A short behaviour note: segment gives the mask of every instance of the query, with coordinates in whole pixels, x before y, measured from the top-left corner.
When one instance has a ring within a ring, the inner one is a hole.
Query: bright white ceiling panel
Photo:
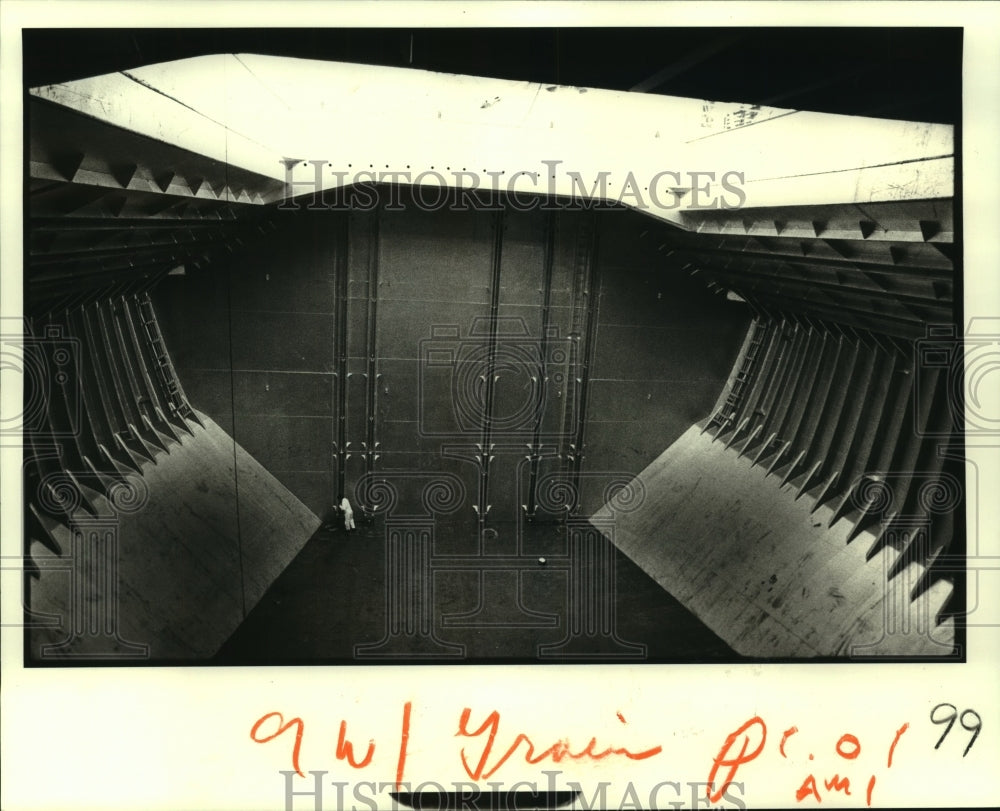
[[[841,203],[949,197],[953,194],[953,127],[836,115],[638,93],[549,85],[385,67],[246,54],[222,54],[142,67],[115,74],[33,89],[33,93],[110,123],[278,179],[295,181],[290,194],[307,193],[321,164],[320,182],[324,189],[374,179],[425,185],[446,185],[572,195],[585,190],[676,222],[681,211],[712,203],[750,207]],[[299,160],[289,174],[287,160]]]

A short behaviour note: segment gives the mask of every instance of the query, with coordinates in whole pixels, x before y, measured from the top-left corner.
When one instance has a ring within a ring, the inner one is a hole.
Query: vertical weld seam
[[[556,215],[554,211],[548,213],[546,225],[545,251],[543,273],[542,330],[540,346],[540,362],[538,388],[539,400],[537,413],[532,435],[531,458],[527,498],[528,515],[533,515],[536,507],[536,496],[538,472],[540,463],[539,445],[548,393],[547,375],[548,365],[549,337],[551,326],[551,293],[555,246]]]
[[[350,244],[349,215],[344,214],[341,226],[340,239],[337,245],[337,257],[334,270],[338,275],[337,284],[340,300],[337,304],[337,344],[336,348],[338,368],[337,387],[337,449],[338,471],[337,494],[339,499],[346,497],[346,430],[347,408],[347,339],[349,250]]]
[[[377,308],[380,252],[379,248],[381,207],[377,207],[371,225],[369,252],[369,263],[368,348],[367,412],[366,416],[368,424],[366,432],[367,440],[366,469],[368,473],[374,472],[375,443],[376,430],[377,388],[376,375]]]
[[[573,481],[574,491],[579,499],[580,475],[583,464],[582,456],[586,437],[586,427],[589,387],[590,368],[593,362],[595,351],[594,345],[596,337],[599,314],[599,271],[597,259],[598,244],[598,226],[596,214],[592,213],[589,219],[590,233],[587,242],[586,268],[588,299],[586,310],[586,343],[581,373],[579,420],[577,434],[576,452],[574,462]]]
[[[233,458],[233,468],[237,545],[240,580],[241,609],[244,620],[247,616],[246,595],[246,586],[242,544],[237,443],[237,434],[235,408],[235,380],[233,348],[232,266],[229,262],[227,277],[227,301],[230,386],[230,408],[232,424]]]
[[[481,502],[482,506],[481,522],[485,522],[489,493],[489,466],[490,444],[492,436],[491,422],[493,411],[495,389],[494,384],[496,353],[498,341],[500,294],[500,281],[502,261],[503,234],[505,209],[502,208],[494,217],[494,233],[491,276],[489,331],[487,350],[486,383],[484,409],[482,460],[481,480],[482,486]]]

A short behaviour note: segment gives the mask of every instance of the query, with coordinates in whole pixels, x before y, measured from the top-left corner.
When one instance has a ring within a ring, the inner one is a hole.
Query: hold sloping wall
[[[946,581],[938,580],[913,598],[914,589],[923,581],[924,564],[912,559],[894,578],[889,576],[901,553],[864,531],[852,539],[851,521],[832,521],[833,511],[824,505],[813,511],[811,499],[795,499],[795,487],[767,474],[766,468],[694,425],[595,515],[595,522],[619,548],[741,655],[763,658],[906,655],[950,655],[954,642],[954,618],[935,623],[952,590]]]
[[[28,448],[24,463],[27,638],[26,660],[37,665],[77,660],[199,660],[212,656],[319,526],[319,519],[215,422],[192,409],[177,377],[146,294],[95,295],[80,305],[37,319],[24,344],[31,371],[24,400],[32,421],[24,430]]]
[[[211,658],[318,527],[319,520],[212,420],[199,414],[204,425],[192,425],[192,433],[142,465],[140,474],[130,473],[103,494],[88,490],[89,510],[79,505],[63,525],[33,506],[33,511],[48,537],[31,545],[38,576],[30,582],[31,610],[37,614],[63,618],[60,624],[35,628],[31,634],[29,658],[39,663],[79,658],[112,660],[121,659],[182,660]]]

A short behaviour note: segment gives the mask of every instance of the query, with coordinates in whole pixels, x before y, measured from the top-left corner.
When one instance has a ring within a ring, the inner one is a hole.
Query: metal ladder
[[[733,385],[722,408],[713,417],[712,422],[719,425],[724,429],[735,421],[746,390],[753,379],[760,350],[764,342],[766,327],[765,323],[755,318],[753,325],[753,329],[741,367],[734,379]]]
[[[189,417],[195,418],[193,410],[186,400],[167,352],[165,343],[157,321],[151,300],[148,293],[138,298],[140,318],[142,322],[144,331],[151,347],[156,361],[160,378],[168,395],[168,405],[174,413],[183,418]]]

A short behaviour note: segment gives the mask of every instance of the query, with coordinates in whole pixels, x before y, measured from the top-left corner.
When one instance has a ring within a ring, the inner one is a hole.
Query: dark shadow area
[[[340,664],[476,662],[566,662],[556,656],[539,657],[539,648],[558,644],[572,631],[573,611],[568,607],[569,568],[565,527],[557,524],[528,524],[523,538],[524,562],[518,569],[492,569],[496,587],[520,570],[520,606],[512,606],[513,598],[481,600],[483,588],[490,589],[475,569],[460,570],[435,554],[433,632],[438,641],[463,648],[461,654],[443,652],[441,658],[415,659],[408,654],[405,640],[398,641],[398,657],[384,650],[376,661],[367,652],[358,657],[354,646],[375,644],[385,635],[387,618],[385,522],[378,520],[352,531],[322,529],[315,534],[220,651],[212,663],[229,665]],[[573,661],[613,661],[624,652],[631,655],[626,661],[658,663],[725,663],[743,661],[724,642],[605,539],[615,573],[613,610],[616,640],[595,634],[578,641]],[[473,625],[456,627],[454,618],[477,611]],[[467,546],[463,540],[446,538],[437,548]],[[520,608],[522,627],[509,627],[515,608]],[[410,638],[411,651],[421,650],[416,633]],[[646,646],[641,655],[632,646]]]

